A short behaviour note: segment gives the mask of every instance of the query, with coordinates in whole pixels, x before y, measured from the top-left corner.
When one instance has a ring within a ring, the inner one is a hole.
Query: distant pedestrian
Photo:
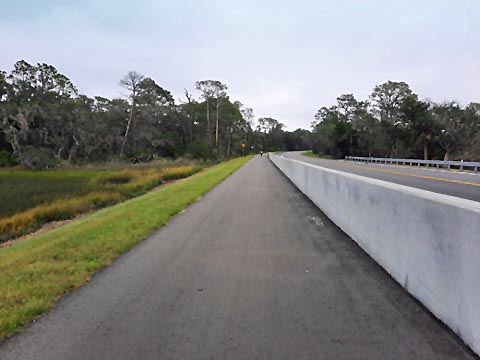
[[[261,157],[263,157],[263,150],[260,151]]]

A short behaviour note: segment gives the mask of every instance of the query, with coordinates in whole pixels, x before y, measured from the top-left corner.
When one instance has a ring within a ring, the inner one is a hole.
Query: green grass
[[[115,170],[64,170],[42,171],[5,170],[0,172],[0,197],[3,201],[0,205],[0,242],[23,235],[38,229],[46,222],[69,219],[80,213],[91,211],[109,205],[143,194],[152,188],[166,181],[187,177],[201,170],[204,165],[196,164],[182,165],[171,163],[147,167],[131,167]]]
[[[83,284],[89,280],[93,273],[110,264],[113,260],[167,222],[169,218],[178,213],[227,177],[249,160],[251,156],[232,160],[212,167],[207,170],[184,180],[86,216],[54,230],[14,243],[11,247],[0,249],[0,339],[4,339],[18,331],[21,327],[51,308],[62,295]]]
[[[308,152],[303,152],[302,155],[314,158],[328,159],[332,159],[332,157],[328,155],[321,155],[315,154],[311,151],[306,151]]]

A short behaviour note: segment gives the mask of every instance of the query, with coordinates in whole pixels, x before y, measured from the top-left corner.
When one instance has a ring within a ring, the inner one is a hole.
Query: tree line
[[[119,159],[141,162],[159,158],[189,157],[207,159],[231,157],[260,151],[295,150],[312,149],[315,153],[340,159],[346,155],[407,158],[480,160],[480,103],[473,103],[463,106],[453,101],[438,104],[430,101],[421,101],[406,83],[389,81],[375,87],[368,100],[358,100],[351,94],[339,95],[336,105],[319,109],[312,124],[312,131],[300,129],[290,132],[276,119],[267,116],[254,121],[254,110],[230,98],[227,85],[217,80],[198,81],[193,84],[198,96],[185,89],[183,98],[176,101],[170,92],[151,78],[134,71],[129,72],[118,83],[128,93],[122,98],[89,97],[79,93],[72,81],[52,66],[44,63],[32,65],[22,60],[16,63],[10,73],[0,70],[0,166],[10,166],[18,163],[34,169],[52,167],[64,161],[77,164]]]
[[[359,101],[351,93],[338,96],[336,105],[319,109],[312,124],[312,148],[315,153],[342,159],[345,155],[360,156],[453,160],[480,161],[480,103],[471,103],[465,106],[453,101],[438,103],[430,101],[421,101],[405,82],[395,82],[389,81],[375,87],[368,100]]]
[[[302,130],[290,133],[284,131],[284,125],[272,118],[260,118],[255,127],[253,110],[236,101],[232,101],[227,92],[227,86],[220,81],[212,80],[197,81],[194,86],[200,94],[197,99],[185,88],[184,99],[177,102],[169,91],[161,86],[153,79],[132,70],[120,80],[119,84],[129,94],[125,97],[109,99],[101,96],[89,97],[79,93],[72,81],[52,66],[44,63],[32,65],[22,60],[16,63],[10,73],[0,70],[0,166],[11,165],[18,163],[34,169],[52,167],[61,162],[81,163],[122,159],[134,161],[146,161],[161,157],[176,158],[182,156],[205,159],[238,156],[244,153],[257,152],[261,149],[268,151],[304,148]]]

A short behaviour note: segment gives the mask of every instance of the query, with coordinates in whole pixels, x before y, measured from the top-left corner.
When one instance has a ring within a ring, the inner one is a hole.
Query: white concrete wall
[[[355,241],[379,264],[408,291],[459,335],[476,353],[480,355],[480,203],[332,170],[271,154],[270,158],[277,167],[336,224]]]

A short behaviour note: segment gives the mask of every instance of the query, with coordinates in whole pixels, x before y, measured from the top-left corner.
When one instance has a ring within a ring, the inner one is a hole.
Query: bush
[[[52,149],[41,147],[37,148],[31,147],[21,153],[20,158],[21,163],[29,168],[33,170],[37,170],[51,168],[55,167],[58,163],[58,160],[54,157]]]
[[[207,143],[201,140],[195,140],[190,144],[189,149],[189,153],[191,154],[194,159],[202,159],[206,161],[207,160],[214,158],[213,147]]]
[[[13,158],[13,154],[5,150],[0,150],[0,167],[7,167],[14,166],[18,164],[14,157]]]

